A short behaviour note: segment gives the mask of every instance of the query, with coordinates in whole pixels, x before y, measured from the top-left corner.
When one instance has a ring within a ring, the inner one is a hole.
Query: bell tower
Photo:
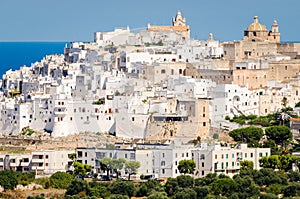
[[[177,13],[177,14],[174,20],[174,17],[172,21],[173,26],[186,26],[186,18],[182,18],[182,15],[179,9]]]
[[[275,19],[272,25],[271,30],[269,34],[269,40],[277,43],[280,43],[280,34],[278,24],[276,20]]]

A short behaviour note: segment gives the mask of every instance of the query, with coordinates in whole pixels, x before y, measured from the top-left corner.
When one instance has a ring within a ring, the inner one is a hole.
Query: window
[[[161,161],[161,166],[165,166],[165,161]]]
[[[165,69],[162,69],[161,72],[161,74],[165,74],[166,73]]]
[[[262,157],[262,153],[259,153],[259,157]]]
[[[251,152],[250,157],[253,158],[253,153],[252,154]]]
[[[234,167],[235,163],[233,161],[232,163],[232,167]]]
[[[112,153],[110,153],[110,158],[112,158]]]
[[[127,158],[127,154],[125,154],[125,158]]]
[[[247,153],[245,153],[245,158],[247,158]]]
[[[162,153],[162,157],[164,158],[165,157],[165,153]]]
[[[85,157],[87,157],[87,152],[85,152]]]
[[[202,162],[202,167],[204,167],[204,162]]]
[[[45,163],[45,166],[48,166],[48,163]]]
[[[203,154],[200,155],[200,160],[204,160],[205,159],[205,155]]]
[[[203,122],[203,126],[206,126],[206,122]]]
[[[224,154],[222,154],[221,156],[222,160],[224,158]]]
[[[186,153],[186,157],[189,157],[189,155],[190,154]]]
[[[162,174],[165,174],[165,169],[162,169]]]
[[[178,164],[178,162],[176,160],[175,163],[176,167]]]
[[[234,158],[234,153],[232,153],[232,158]]]
[[[130,159],[135,159],[135,153],[130,153]]]
[[[226,159],[228,159],[228,154],[226,154]]]
[[[201,173],[203,177],[204,175],[205,174],[203,170],[202,169]]]
[[[133,122],[135,120],[133,116],[132,119]]]
[[[215,159],[217,159],[217,153],[215,156]]]
[[[48,155],[45,155],[45,158],[48,159]],[[79,156],[79,153],[78,154]]]

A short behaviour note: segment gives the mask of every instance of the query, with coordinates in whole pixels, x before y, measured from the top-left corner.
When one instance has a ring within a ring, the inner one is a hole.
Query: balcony
[[[32,166],[32,170],[44,170],[45,168],[43,163],[38,163],[40,164],[33,164]]]
[[[28,167],[30,164],[30,162],[21,162],[20,166],[24,167]]]
[[[33,157],[32,162],[33,163],[43,163],[44,161],[44,159],[34,159]]]

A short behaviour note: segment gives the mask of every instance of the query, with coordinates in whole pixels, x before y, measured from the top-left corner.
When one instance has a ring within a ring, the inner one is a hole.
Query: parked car
[[[124,181],[128,180],[127,179],[127,177],[125,176],[119,176],[119,180],[120,179]]]
[[[106,181],[110,181],[113,179],[109,176],[105,175],[98,175],[97,179],[98,178],[100,180]]]

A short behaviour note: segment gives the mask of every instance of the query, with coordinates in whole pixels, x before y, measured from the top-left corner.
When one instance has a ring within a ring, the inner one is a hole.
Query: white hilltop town
[[[146,28],[137,32],[130,31],[129,27],[108,32],[94,32],[94,42],[72,42],[64,48],[64,55],[48,55],[41,61],[14,71],[10,70],[3,74],[0,97],[0,134],[4,137],[17,137],[27,131],[43,132],[53,138],[63,139],[68,136],[78,137],[79,133],[88,132],[94,136],[105,134],[125,141],[110,143],[116,147],[92,147],[88,144],[70,149],[46,149],[36,150],[23,154],[0,154],[0,170],[9,169],[24,171],[34,170],[40,174],[49,174],[59,171],[66,171],[70,169],[70,161],[66,155],[76,152],[78,162],[93,165],[93,172],[99,172],[99,161],[104,158],[122,157],[129,161],[135,160],[142,163],[137,175],[154,175],[158,177],[175,177],[180,174],[177,169],[178,162],[183,159],[194,159],[197,165],[195,176],[200,177],[213,172],[226,174],[232,176],[240,170],[239,161],[243,159],[254,161],[254,169],[259,169],[258,159],[270,155],[270,148],[249,148],[244,143],[235,147],[225,147],[212,140],[217,137],[241,126],[230,122],[224,118],[242,115],[251,115],[266,116],[283,108],[282,101],[284,97],[288,100],[286,106],[294,107],[300,100],[300,43],[280,43],[279,25],[275,19],[270,30],[260,23],[256,15],[253,21],[244,31],[242,40],[222,43],[214,39],[213,34],[209,34],[206,40],[195,40],[190,37],[190,26],[179,10],[170,25],[154,26],[149,23]],[[196,146],[187,144],[196,138],[202,143]],[[230,156],[225,168],[223,155],[236,154]],[[298,133],[300,127],[295,125],[294,132]],[[296,119],[290,124],[297,124],[300,120]]]

